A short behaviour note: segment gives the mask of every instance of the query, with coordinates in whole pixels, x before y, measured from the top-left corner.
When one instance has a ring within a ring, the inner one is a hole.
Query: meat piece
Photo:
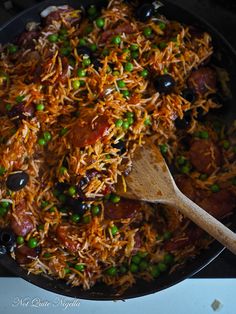
[[[11,228],[17,236],[25,236],[34,228],[34,224],[31,218],[31,217],[30,213],[26,212],[26,206],[25,201],[21,201],[15,208],[11,217],[10,222]]]
[[[100,42],[103,43],[107,42],[112,36],[118,35],[123,33],[127,34],[131,34],[135,31],[133,27],[130,23],[122,23],[114,29],[107,30],[102,33],[100,38]]]
[[[198,202],[199,206],[203,208],[209,213],[218,219],[221,219],[229,215],[235,209],[236,205],[236,199],[234,195],[230,192],[226,190],[222,190],[216,193],[212,193],[209,197],[205,198]]]
[[[216,87],[216,74],[214,70],[208,67],[202,67],[197,70],[191,73],[188,79],[188,86],[193,89],[194,89],[196,93],[202,95],[209,91],[209,89],[215,89]]]
[[[204,232],[202,232],[204,231],[196,226],[192,225],[184,232],[186,233],[182,234],[179,234],[174,237],[170,240],[165,243],[163,248],[168,252],[171,252],[183,249],[191,245],[191,246],[195,245]]]
[[[104,136],[106,135],[109,127],[108,119],[106,115],[101,115],[93,121],[94,117],[90,116],[88,116],[85,118],[78,118],[71,131],[69,135],[69,137],[73,145],[77,147],[84,147],[88,145],[93,145]]]
[[[66,5],[59,8],[56,8],[44,18],[44,25],[47,26],[51,25],[53,22],[54,21],[60,21],[62,13],[68,13],[68,15],[62,17],[66,20],[66,21],[72,25],[79,21],[81,17],[79,13],[76,16],[74,9]],[[69,13],[71,12],[72,14]]]
[[[192,142],[189,153],[189,157],[192,164],[198,171],[209,175],[214,171],[216,170],[216,168],[221,166],[222,162],[222,154],[219,148],[213,141],[204,139],[197,139]]]
[[[136,201],[123,198],[117,203],[113,203],[109,201],[104,203],[104,213],[106,218],[115,220],[118,219],[125,219],[134,217],[135,214],[140,210],[142,206],[141,202]]]
[[[23,246],[17,247],[15,250],[16,259],[19,264],[26,264],[32,262],[33,259],[38,255],[36,250],[28,247],[29,246],[24,245]]]
[[[33,48],[34,46],[34,38],[35,40],[39,38],[40,32],[38,31],[33,30],[31,31],[27,31],[22,33],[19,37],[17,41],[17,42],[20,47],[29,48]]]
[[[61,18],[61,13],[65,11],[65,9],[60,9],[56,10],[50,13],[45,17],[44,21],[44,25],[47,26],[51,25],[53,21],[59,21]]]
[[[56,233],[56,235],[60,243],[61,244],[70,251],[73,252],[75,252],[79,250],[80,244],[78,240],[79,236],[79,231],[77,227],[70,225],[61,225],[57,228]]]
[[[30,117],[34,115],[35,109],[33,105],[31,104],[26,107],[24,103],[20,103],[15,105],[14,105],[8,113],[7,113],[10,119],[11,118],[18,117],[20,119],[25,119],[27,116]]]
[[[179,175],[181,176],[177,176],[175,181],[178,187],[184,195],[185,195],[189,198],[194,201],[195,200],[197,196],[196,189],[194,186],[194,182],[192,178],[184,175]]]

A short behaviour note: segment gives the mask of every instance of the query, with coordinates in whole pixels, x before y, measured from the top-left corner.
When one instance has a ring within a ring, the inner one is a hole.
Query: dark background
[[[221,32],[223,36],[227,39],[236,51],[236,0],[169,0],[193,12],[203,18]],[[196,275],[193,278],[236,278],[236,257],[227,250],[225,250],[222,254],[206,267]],[[0,0],[0,26],[17,14],[23,10],[42,1],[30,0],[14,0],[10,1]],[[9,272],[2,268],[0,268],[0,276],[13,276]],[[178,21],[178,16],[175,17]]]

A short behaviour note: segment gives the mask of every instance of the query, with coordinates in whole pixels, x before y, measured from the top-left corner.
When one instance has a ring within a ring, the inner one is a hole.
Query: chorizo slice
[[[13,230],[16,235],[21,236],[25,236],[34,228],[34,224],[31,218],[31,217],[30,213],[26,212],[26,206],[25,201],[21,201],[15,208],[15,209],[11,217],[10,222],[11,229]]]
[[[32,262],[33,259],[38,255],[36,250],[28,247],[29,246],[24,245],[23,246],[17,247],[15,250],[16,261],[20,264],[26,264]]]
[[[109,201],[105,202],[104,205],[104,213],[106,218],[114,220],[125,219],[134,217],[136,213],[140,210],[142,205],[141,202],[136,201],[123,198],[117,203],[113,203]]]
[[[189,77],[187,82],[189,87],[193,89],[196,93],[202,95],[211,90],[216,88],[216,74],[214,70],[209,67],[202,67],[197,70],[191,73]]]
[[[56,231],[56,235],[58,240],[63,246],[69,250],[69,251],[74,252],[78,251],[80,244],[78,240],[79,235],[78,228],[74,226],[70,225],[61,225],[57,227]]]
[[[222,154],[219,148],[213,141],[204,139],[198,139],[193,141],[190,147],[189,153],[189,157],[192,164],[198,171],[209,175],[216,170],[216,168],[221,166],[222,162]]]
[[[131,34],[135,31],[133,27],[130,23],[123,23],[119,25],[114,29],[107,30],[103,32],[100,38],[100,42],[103,43],[107,42],[112,36],[118,35],[123,33],[127,34]]]
[[[107,116],[103,115],[102,115],[97,118],[93,120],[93,117],[90,116],[85,119],[78,119],[72,128],[72,129],[69,135],[71,141],[74,146],[82,148],[88,145],[93,145],[104,136],[107,135],[107,132],[109,128],[109,124]]]
[[[192,178],[185,175],[180,175],[178,176],[177,176],[175,181],[178,187],[181,191],[184,194],[189,198],[194,201],[195,200],[197,196],[196,189],[194,185],[194,182]]]

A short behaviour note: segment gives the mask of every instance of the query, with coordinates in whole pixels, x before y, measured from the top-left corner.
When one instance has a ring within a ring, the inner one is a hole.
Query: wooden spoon
[[[217,240],[235,254],[236,254],[236,234],[188,198],[178,189],[162,155],[156,146],[151,141],[147,141],[144,146],[136,149],[132,162],[132,171],[125,179],[127,187],[127,191],[124,191],[124,184],[119,179],[116,189],[116,193],[121,196],[132,199],[141,200],[154,203],[162,203],[176,207],[183,215],[187,217]]]

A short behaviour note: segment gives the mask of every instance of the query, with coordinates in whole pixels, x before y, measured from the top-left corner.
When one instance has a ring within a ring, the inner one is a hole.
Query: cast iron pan
[[[109,287],[103,284],[98,284],[88,291],[83,291],[81,288],[68,286],[63,280],[57,280],[39,275],[38,276],[31,274],[27,276],[27,271],[17,265],[17,263],[9,256],[0,256],[0,264],[16,275],[23,278],[29,282],[42,288],[62,295],[83,299],[96,300],[115,300],[132,298],[151,294],[169,287],[191,276],[200,270],[218,256],[224,248],[218,242],[214,241],[207,250],[203,251],[200,255],[188,261],[184,267],[169,275],[161,275],[158,279],[151,282],[146,282],[139,280],[134,286],[130,288],[121,295],[117,295],[116,291]],[[184,23],[197,26],[209,32],[213,38],[215,49],[222,54],[221,66],[227,70],[230,76],[230,86],[236,85],[236,52],[217,30],[210,26],[207,22],[178,6],[167,1],[162,2],[166,5],[161,9],[168,19],[174,19]],[[59,0],[57,1],[47,0],[31,8],[14,18],[0,29],[0,42],[4,43],[13,41],[15,37],[23,31],[27,22],[32,21],[40,21],[39,15],[42,10],[50,5],[60,5],[66,3],[77,9],[80,5],[88,6],[91,4],[102,5],[104,1],[94,1]],[[232,100],[236,100],[236,88],[231,88],[232,94],[232,98],[226,102],[223,109],[224,119],[228,123],[232,122],[236,117],[236,107]],[[236,216],[231,219],[232,229],[236,230]]]

